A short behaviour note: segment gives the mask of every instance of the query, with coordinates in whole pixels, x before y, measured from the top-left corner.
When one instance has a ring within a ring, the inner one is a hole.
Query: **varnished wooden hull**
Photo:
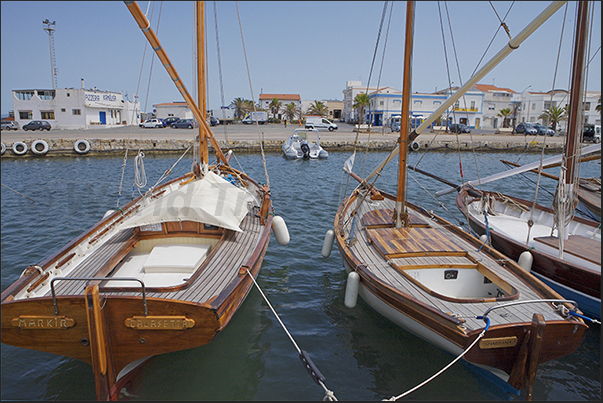
[[[556,289],[567,298],[576,299],[581,310],[586,314],[596,319],[601,319],[600,305],[601,301],[601,278],[600,273],[550,254],[541,252],[490,228],[491,245],[503,254],[517,261],[523,252],[528,251],[532,254],[533,258],[531,271],[545,281],[550,280],[548,284]],[[471,214],[467,214],[467,206],[463,200],[467,200],[467,189],[461,189],[456,198],[457,207],[468,219],[473,230],[480,235],[485,234],[486,230],[485,225],[474,218]],[[594,222],[578,217],[574,217],[574,221],[596,228]],[[531,202],[513,197],[505,196],[525,205],[532,206]],[[537,204],[537,210],[552,213],[551,209]]]
[[[156,355],[197,347],[210,343],[229,322],[254,285],[250,276],[257,277],[270,240],[272,219],[269,193],[264,193],[261,210],[265,209],[265,220],[260,220],[259,216],[246,218],[244,231],[250,231],[250,235],[237,234],[229,230],[211,230],[205,235],[193,232],[198,226],[184,222],[174,226],[180,235],[209,237],[221,235],[212,251],[195,273],[183,285],[166,287],[149,287],[143,295],[139,287],[108,287],[109,282],[87,281],[80,287],[59,291],[61,287],[55,287],[55,300],[49,291],[37,297],[25,298],[17,297],[29,289],[47,286],[49,275],[59,267],[70,266],[62,261],[77,260],[76,252],[79,244],[86,244],[105,228],[112,228],[119,213],[110,215],[34,268],[29,269],[2,293],[1,318],[2,342],[13,346],[52,353],[78,359],[91,365],[95,375],[98,400],[117,399],[126,371],[134,369],[131,364]],[[108,270],[117,266],[141,240],[136,233],[98,264],[99,269],[91,275],[101,279]],[[225,284],[201,295],[206,286],[200,283],[218,277],[210,274],[222,270],[232,272],[220,280]],[[158,188],[155,193],[184,182],[191,176],[187,174]],[[136,211],[140,198],[123,207],[123,212]],[[246,183],[255,183],[249,178],[245,177]],[[210,279],[202,279],[206,271]]]
[[[395,282],[384,281],[372,266],[380,264],[372,261],[370,249],[374,247],[370,241],[368,246],[349,246],[346,242],[350,233],[345,227],[345,219],[350,217],[347,209],[354,205],[353,196],[340,207],[335,220],[336,241],[347,271],[355,271],[359,276],[359,295],[378,312],[403,328],[453,355],[458,355],[468,348],[479,335],[485,326],[465,328],[463,321],[451,313],[455,305],[446,306],[446,302],[439,299],[439,305],[432,305],[429,299],[410,294],[395,286]],[[520,390],[526,387],[529,373],[534,374],[538,364],[570,354],[578,348],[588,327],[583,322],[551,316],[540,324],[535,316],[528,320],[506,323],[493,323],[482,339],[464,357],[468,362],[488,370],[507,382],[514,388]],[[505,261],[522,287],[529,287],[537,298],[563,299],[562,297],[497,251],[486,246],[482,251],[494,260]],[[480,241],[433,214],[423,214],[423,210],[409,203],[409,211],[416,217],[423,215],[433,222],[437,222],[449,228],[451,237],[462,237],[477,250],[482,246]],[[525,358],[530,356],[530,346],[534,341],[531,336],[539,331],[543,336],[539,355],[535,354],[530,369]],[[466,305],[468,310],[476,311],[488,307],[488,302],[473,303],[468,301]],[[387,241],[393,257],[397,256],[396,245],[401,241]],[[361,220],[365,211],[359,209],[356,219]],[[357,244],[367,241],[363,236],[358,235]],[[368,232],[369,226],[356,231]],[[393,196],[380,193],[387,199]],[[514,345],[505,345],[511,339]]]

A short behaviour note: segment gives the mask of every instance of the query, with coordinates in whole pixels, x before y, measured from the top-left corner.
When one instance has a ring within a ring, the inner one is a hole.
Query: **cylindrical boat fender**
[[[84,139],[79,139],[81,140],[77,140],[74,144],[74,150],[79,154],[87,154],[90,149],[90,145],[88,141]]]
[[[351,271],[348,275],[347,279],[345,295],[344,302],[345,306],[349,308],[353,308],[356,306],[358,294],[360,277],[357,272]]]
[[[532,267],[533,260],[533,256],[530,251],[526,250],[520,254],[518,261],[518,264],[527,271],[530,272]]]
[[[335,234],[333,230],[328,230],[326,233],[324,240],[321,255],[326,258],[329,257],[331,252]]]
[[[104,213],[103,218],[103,219],[107,217],[112,214],[115,210],[108,210]]]
[[[480,239],[480,241],[484,244],[486,244],[488,240],[488,238],[487,234],[482,234],[479,239]]]
[[[410,144],[410,149],[413,151],[418,151],[420,148],[420,144],[418,142],[414,141]]]
[[[4,143],[0,143],[1,147],[1,153],[0,155],[3,155],[4,154],[6,150],[6,145],[5,147]]]
[[[39,139],[32,142],[31,147],[32,152],[37,155],[45,155],[49,150],[49,146],[48,144],[45,140]]]
[[[272,222],[272,229],[274,232],[275,237],[278,243],[283,246],[288,244],[290,240],[289,233],[285,222],[283,218],[275,215]]]
[[[13,144],[12,149],[15,155],[23,155],[27,152],[28,148],[26,144],[23,142],[18,141]]]

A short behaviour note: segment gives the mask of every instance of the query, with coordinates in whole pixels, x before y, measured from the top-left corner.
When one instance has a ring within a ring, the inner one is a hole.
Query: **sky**
[[[406,2],[354,1],[353,1],[206,1],[208,104],[210,109],[218,109],[238,97],[257,101],[260,93],[281,94],[299,94],[303,100],[342,100],[347,81],[361,81],[363,85],[378,85],[401,89]],[[49,36],[44,29],[43,20],[55,21],[54,45],[58,88],[81,88],[82,77],[86,88],[122,92],[132,101],[137,93],[142,111],[151,112],[154,104],[184,100],[151,48],[123,1],[1,1],[1,115],[5,117],[12,108],[12,90],[35,89],[53,89]],[[412,83],[412,92],[429,93],[463,83],[508,43],[509,38],[500,25],[499,17],[507,24],[511,36],[516,36],[551,3],[544,1],[455,1],[443,2],[417,1],[415,17]],[[517,91],[547,91],[553,88],[568,89],[569,85],[576,2],[568,2],[479,82]],[[149,19],[164,49],[190,93],[195,94],[192,2],[137,2]],[[595,2],[589,53],[588,91],[601,91],[601,2]],[[217,15],[218,41],[214,21]]]

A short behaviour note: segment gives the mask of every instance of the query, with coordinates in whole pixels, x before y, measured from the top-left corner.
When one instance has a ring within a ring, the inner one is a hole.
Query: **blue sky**
[[[55,50],[59,88],[80,88],[83,77],[86,87],[127,93],[130,100],[138,92],[142,111],[152,111],[152,104],[183,100],[157,57],[150,69],[151,52],[144,37],[124,3],[119,1],[1,1],[1,115],[13,109],[11,91],[17,89],[52,89],[49,36],[43,29],[42,20],[56,21]],[[355,80],[367,84],[385,2],[369,1],[242,1],[238,3],[255,101],[261,92],[296,94],[307,100],[342,99],[346,81]],[[447,70],[437,2],[419,1],[417,5],[413,65],[413,92],[431,92],[448,86],[448,73],[454,86],[467,80],[481,61],[480,68],[508,42],[508,37],[501,28],[487,51],[500,24],[497,15],[504,19],[514,37],[551,3],[540,1],[515,2],[503,1],[454,1],[438,4],[444,14],[449,74]],[[245,61],[235,1],[206,2],[209,90],[209,108],[216,109],[221,105],[221,90],[217,58],[214,13],[216,7],[225,104],[238,97],[252,99]],[[546,91],[552,88],[565,10],[564,6],[479,83],[511,88],[519,93],[531,85],[530,91]],[[193,10],[191,2],[139,2],[140,8],[148,14],[163,46],[189,91],[193,94]],[[388,7],[370,84],[401,88],[405,13],[405,2],[395,2],[390,19]],[[555,88],[568,88],[576,2],[568,2]],[[595,55],[589,69],[588,90],[601,90],[601,2],[595,2],[589,59]],[[381,69],[383,43],[387,32],[387,46]],[[447,22],[451,22],[454,47]],[[142,62],[146,47],[145,66]]]

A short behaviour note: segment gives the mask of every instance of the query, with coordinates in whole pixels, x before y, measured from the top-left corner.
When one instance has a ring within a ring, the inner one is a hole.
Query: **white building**
[[[170,117],[177,117],[181,119],[193,119],[194,115],[187,103],[184,101],[175,101],[177,102],[154,104],[153,106],[155,115],[157,118],[164,119]]]
[[[517,120],[518,105],[515,101],[516,92],[508,88],[500,88],[493,85],[485,84],[475,84],[473,88],[479,91],[483,92],[483,110],[481,124],[481,128],[496,129],[503,127],[504,119],[502,116],[498,116],[501,110],[509,108],[508,109],[515,114],[509,116],[509,127],[513,124],[513,120]]]
[[[540,117],[544,111],[552,107],[564,108],[568,104],[570,96],[569,91],[563,90],[554,90],[547,92],[524,92],[518,97],[521,107],[518,116],[517,123],[524,122],[538,122],[542,124],[546,123]],[[583,106],[583,123],[601,124],[601,115],[595,109],[601,94],[600,92],[592,91],[586,91]],[[557,131],[566,132],[567,120],[561,122]]]
[[[359,121],[358,111],[353,108],[355,98],[358,94],[363,93],[370,93],[377,90],[377,87],[368,87],[362,85],[361,81],[346,81],[346,87],[343,91],[343,120],[348,123],[358,123]]]
[[[133,125],[137,126],[140,122],[139,103],[130,101],[124,98],[122,93],[92,89],[85,89],[83,79],[81,89],[68,88],[52,90],[44,89],[13,90],[13,106],[15,119],[21,127],[33,120],[45,120],[49,122],[53,129],[82,129]]]

